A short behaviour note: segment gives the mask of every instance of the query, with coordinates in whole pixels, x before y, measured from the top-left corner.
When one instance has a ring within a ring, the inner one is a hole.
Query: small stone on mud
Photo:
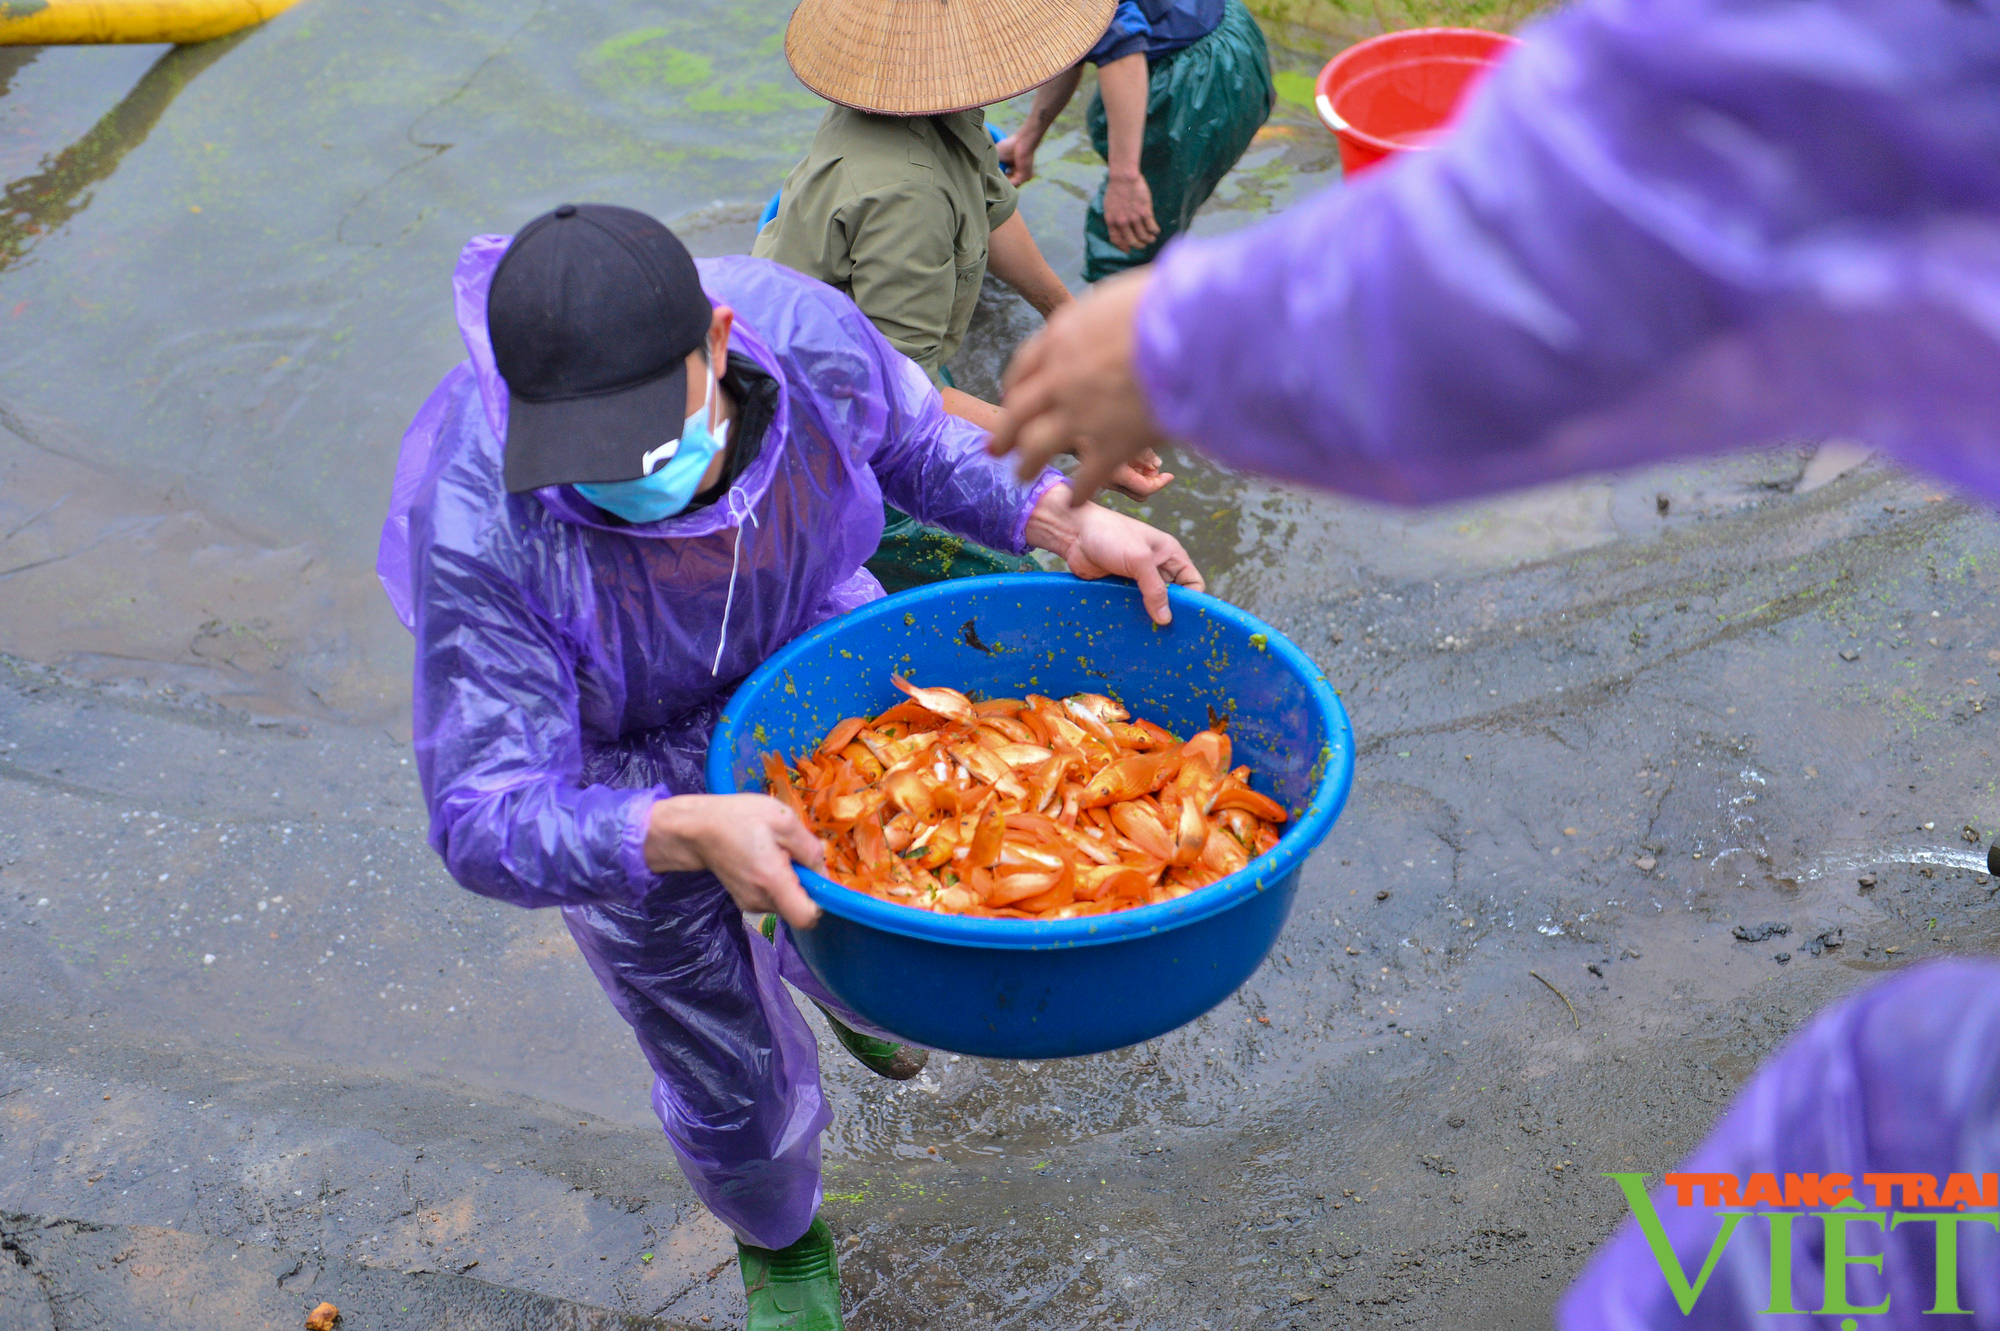
[[[1732,930],[1733,937],[1740,941],[1751,942],[1762,942],[1774,937],[1788,935],[1792,926],[1783,922],[1767,921],[1756,925],[1737,925]]]
[[[1976,844],[1982,839],[1977,829],[1968,825],[1962,828],[1961,836],[1966,842]]]
[[[1876,886],[1878,880],[1875,874],[1869,873],[1860,876],[1857,881],[1860,889],[1865,891]]]
[[[1375,899],[1378,901],[1385,901],[1391,896],[1389,889],[1383,889],[1377,891]]]
[[[1860,659],[1860,655],[1859,651],[1852,649],[1844,649],[1839,652],[1839,655],[1842,660],[1849,662],[1855,662]]]
[[[1649,873],[1657,867],[1658,860],[1653,856],[1649,855],[1641,857],[1634,861],[1634,866],[1642,872]]]
[[[1640,959],[1643,954],[1639,948],[1632,946],[1628,946],[1624,952],[1625,957],[1629,959]]]
[[[1774,955],[1774,961],[1781,965],[1787,964],[1791,958],[1790,952],[1781,952]]]

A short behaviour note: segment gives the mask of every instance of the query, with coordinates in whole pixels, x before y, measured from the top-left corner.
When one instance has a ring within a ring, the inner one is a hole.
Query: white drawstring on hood
[[[725,503],[730,514],[736,521],[736,534],[732,557],[732,567],[716,655],[711,668],[711,677],[717,675],[725,646],[740,558],[741,538],[745,519],[752,525],[759,525],[749,500],[737,486],[732,486],[725,496]],[[739,498],[741,498],[741,512],[737,511]]]

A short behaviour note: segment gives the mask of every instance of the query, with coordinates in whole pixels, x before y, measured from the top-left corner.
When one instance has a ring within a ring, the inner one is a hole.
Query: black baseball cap
[[[510,402],[503,463],[506,487],[513,494],[553,485],[627,481],[645,475],[644,457],[680,435],[687,410],[686,357],[704,343],[713,315],[694,263],[681,241],[662,223],[636,210],[601,204],[563,205],[531,221],[517,233],[492,279],[488,299],[488,330],[497,368],[508,384]]]

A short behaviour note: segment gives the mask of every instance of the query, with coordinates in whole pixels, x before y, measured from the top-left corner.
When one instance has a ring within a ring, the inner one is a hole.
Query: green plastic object
[[[834,1239],[824,1220],[816,1217],[803,1237],[783,1249],[765,1249],[738,1242],[739,1262],[749,1308],[746,1331],[845,1331],[840,1308],[840,1287]]]
[[[866,1035],[854,1030],[817,999],[810,999],[825,1019],[836,1038],[849,1053],[868,1070],[891,1080],[908,1080],[920,1074],[927,1065],[929,1052],[919,1047]],[[767,913],[759,920],[759,928],[766,940],[775,943],[780,921],[776,914]]]
[[[967,541],[935,527],[926,526],[898,509],[884,504],[884,532],[876,553],[865,564],[889,594],[953,579],[999,573],[1032,572],[1039,568],[1031,558],[1011,556]],[[937,378],[943,386],[956,387],[949,367],[939,366]]]
[[[1001,573],[1032,572],[1038,568],[1032,559],[1003,554],[918,522],[898,509],[884,505],[884,535],[876,553],[865,564],[889,593],[954,579]]]
[[[1151,262],[1167,241],[1184,231],[1218,184],[1240,158],[1275,106],[1276,97],[1264,35],[1242,0],[1227,0],[1222,23],[1205,38],[1150,64],[1147,118],[1140,167],[1149,187],[1160,232],[1152,245],[1128,253],[1112,246],[1103,214],[1104,184],[1094,194],[1086,218],[1084,279],[1093,283],[1121,271]],[[1108,160],[1108,128],[1101,96],[1092,98],[1086,125],[1097,153]]]

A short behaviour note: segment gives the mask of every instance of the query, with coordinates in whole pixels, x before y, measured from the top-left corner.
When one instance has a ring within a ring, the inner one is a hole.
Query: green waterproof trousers
[[[864,565],[891,594],[915,587],[953,579],[989,574],[1034,571],[1039,567],[1031,557],[1017,557],[987,548],[922,523],[900,510],[884,504],[884,532],[878,550]],[[954,386],[949,369],[940,367],[939,378],[945,386]]]
[[[1235,165],[1273,109],[1276,97],[1264,35],[1242,0],[1227,0],[1222,23],[1204,38],[1149,65],[1149,95],[1140,169],[1150,189],[1159,235],[1153,243],[1137,251],[1124,252],[1111,245],[1103,211],[1104,187],[1101,183],[1086,213],[1084,279],[1093,283],[1118,272],[1150,262],[1169,240],[1184,231],[1225,174]],[[1087,123],[1095,150],[1108,161],[1108,125],[1100,95],[1088,108]]]

